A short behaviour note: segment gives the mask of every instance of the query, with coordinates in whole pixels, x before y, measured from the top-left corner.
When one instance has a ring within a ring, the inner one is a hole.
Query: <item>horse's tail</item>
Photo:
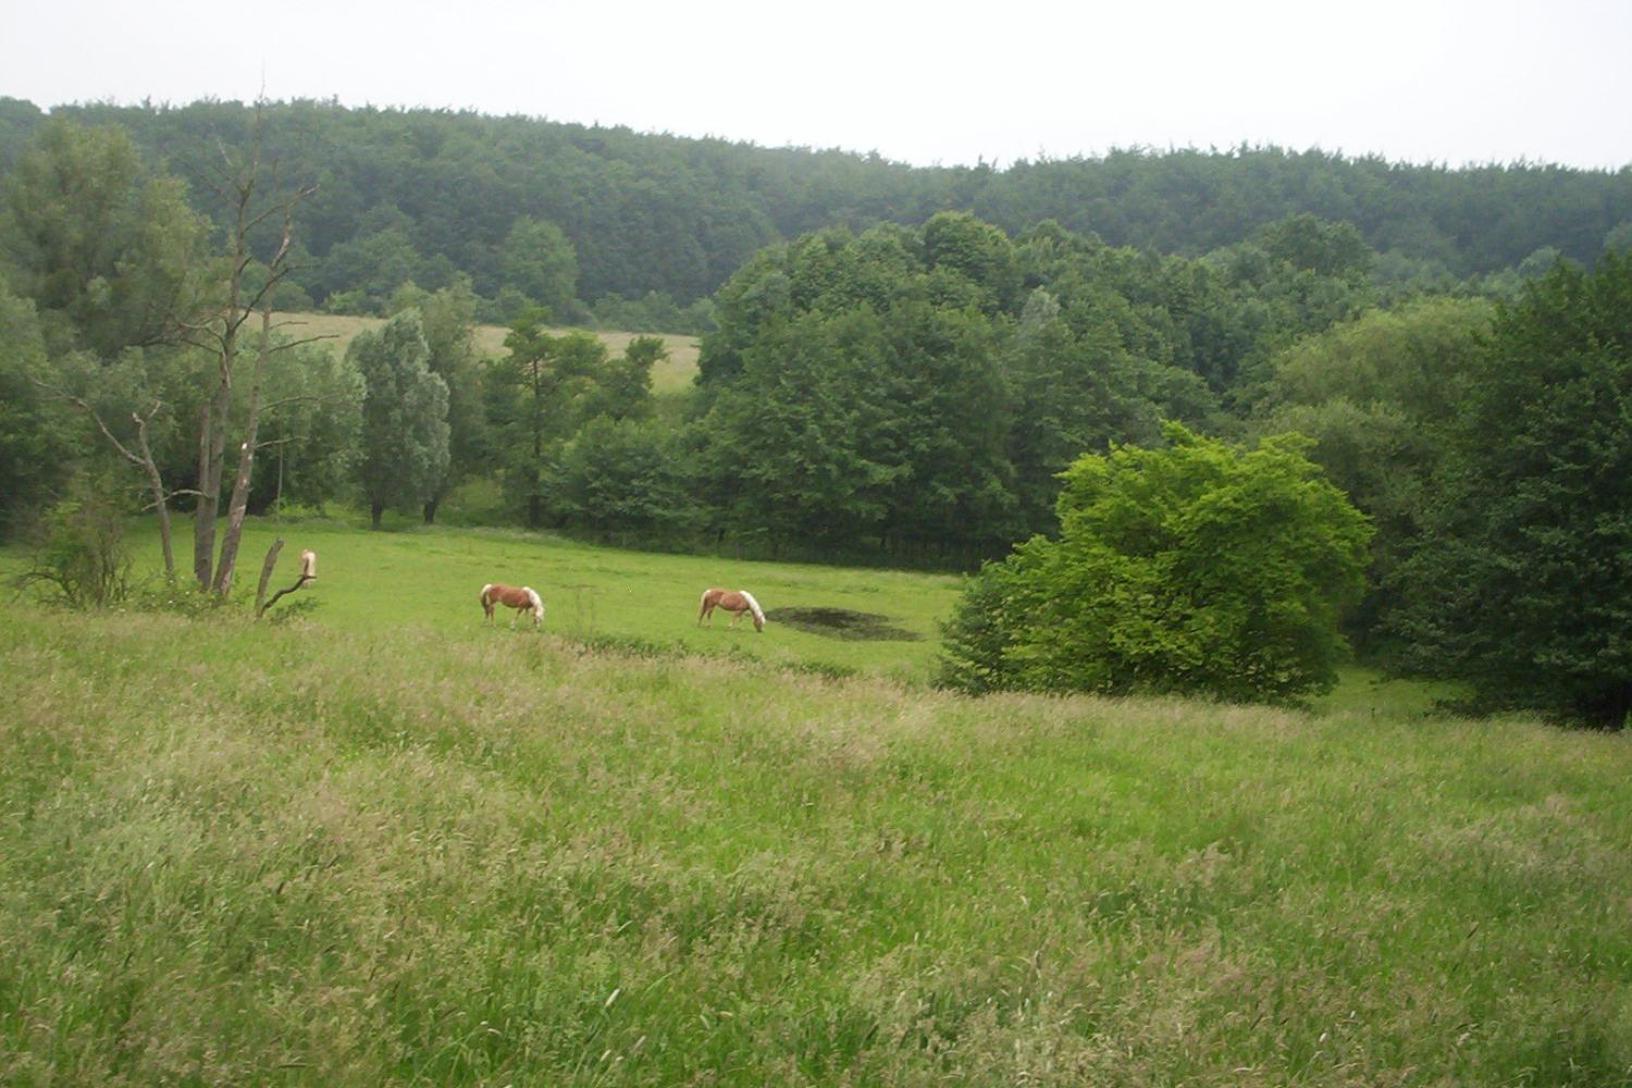
[[[766,617],[761,607],[753,595],[746,590],[739,590],[741,594],[748,604],[753,615],[756,630],[762,631],[766,622]]]
[[[544,605],[539,594],[530,587],[523,587],[529,599],[531,606],[530,610],[537,620],[542,620],[544,613]]]
[[[699,624],[708,610],[709,598],[715,591],[712,587],[702,593],[700,599],[700,606],[698,616]]]
[[[482,588],[479,597],[480,602],[484,608],[488,605],[488,595],[493,588],[493,584],[485,584]]]

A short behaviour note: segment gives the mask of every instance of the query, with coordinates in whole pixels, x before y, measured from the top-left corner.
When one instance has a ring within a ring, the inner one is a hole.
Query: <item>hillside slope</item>
[[[1544,164],[1415,165],[1270,146],[1218,150],[1125,148],[1098,157],[992,165],[918,168],[841,150],[777,148],[519,117],[490,117],[444,110],[347,109],[328,102],[272,103],[265,112],[267,151],[290,177],[322,182],[297,227],[300,243],[327,266],[302,284],[317,298],[356,286],[354,265],[382,252],[420,258],[415,281],[434,289],[453,268],[473,276],[478,294],[491,298],[503,280],[503,247],[514,222],[524,216],[556,223],[576,249],[581,300],[662,292],[683,304],[710,294],[758,249],[827,226],[862,228],[881,222],[916,224],[945,209],[969,210],[1014,234],[1048,218],[1116,244],[1194,256],[1247,239],[1267,224],[1301,212],[1355,224],[1375,250],[1458,277],[1510,267],[1544,246],[1585,262],[1596,257],[1609,231],[1632,218],[1632,170],[1586,171]],[[178,107],[93,104],[56,107],[51,116],[127,128],[144,151],[186,177],[212,158],[218,140],[234,146],[248,141],[253,109],[238,102],[200,102]],[[47,118],[31,103],[0,97],[0,174]],[[329,261],[337,249],[352,251],[346,261]]]

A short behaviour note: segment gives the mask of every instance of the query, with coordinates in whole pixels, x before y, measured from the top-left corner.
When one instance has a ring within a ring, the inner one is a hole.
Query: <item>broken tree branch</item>
[[[270,548],[264,563],[258,586],[256,602],[256,617],[260,618],[284,596],[297,591],[316,579],[316,552],[308,548],[301,553],[301,574],[295,583],[279,591],[263,604],[264,597],[284,541],[279,537]]]

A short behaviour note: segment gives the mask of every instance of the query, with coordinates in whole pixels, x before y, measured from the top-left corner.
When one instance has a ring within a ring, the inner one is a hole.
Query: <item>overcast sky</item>
[[[1378,0],[1340,5],[1313,0],[1165,0],[898,3],[891,0],[576,2],[504,0],[277,0],[264,4],[196,0],[0,0],[0,94],[49,105],[89,100],[183,104],[197,99],[336,98],[345,105],[446,107],[749,141],[766,146],[840,147],[922,165],[1100,154],[1116,146],[1230,148],[1246,142],[1451,165],[1526,160],[1605,168],[1632,165],[1632,0]]]

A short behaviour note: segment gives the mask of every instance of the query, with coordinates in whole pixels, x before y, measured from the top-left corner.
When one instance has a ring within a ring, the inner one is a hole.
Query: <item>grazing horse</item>
[[[752,594],[746,591],[730,591],[718,588],[710,588],[704,592],[701,598],[698,620],[700,626],[706,619],[711,623],[712,614],[716,606],[734,615],[731,624],[733,628],[745,613],[751,614],[756,631],[762,632],[766,622],[765,614]]]
[[[480,599],[487,621],[493,621],[496,605],[502,604],[517,611],[517,615],[512,619],[512,628],[522,611],[532,612],[535,629],[540,625],[544,615],[544,605],[538,593],[529,587],[514,587],[501,584],[489,584],[482,587]]]

